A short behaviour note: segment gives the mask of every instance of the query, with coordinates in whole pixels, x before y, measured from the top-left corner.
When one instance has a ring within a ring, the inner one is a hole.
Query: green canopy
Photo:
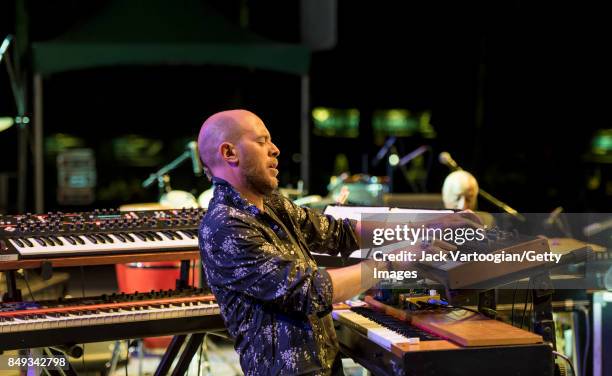
[[[255,68],[300,75],[308,73],[311,52],[302,45],[273,42],[231,23],[200,0],[133,0],[127,1],[113,0],[103,9],[83,24],[76,25],[73,29],[53,40],[33,43],[34,72],[44,75],[74,70],[106,66],[129,65],[203,65],[207,64]]]
[[[90,19],[52,40],[32,44],[33,53],[34,93],[34,166],[35,208],[37,212],[44,212],[43,147],[42,143],[43,125],[43,78],[51,74],[98,67],[128,65],[218,65],[260,69],[297,75],[301,75],[301,108],[300,125],[302,162],[301,171],[304,186],[308,189],[309,155],[308,119],[309,103],[309,78],[310,50],[299,44],[281,43],[269,40],[231,23],[200,0],[109,0],[105,7]]]

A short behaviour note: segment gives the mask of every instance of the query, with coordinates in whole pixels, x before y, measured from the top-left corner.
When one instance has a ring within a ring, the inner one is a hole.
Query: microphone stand
[[[16,62],[11,57],[9,51],[10,44],[15,39],[13,35],[8,35],[4,40],[1,47],[0,62],[4,61],[8,75],[13,97],[17,110],[17,116],[14,118],[18,128],[17,165],[17,212],[21,213],[25,212],[26,203],[28,155],[28,140],[27,136],[28,126],[30,119],[26,114],[26,103],[25,82],[26,78],[18,59]],[[16,51],[17,59],[20,52]]]
[[[151,174],[147,179],[143,181],[142,186],[143,188],[147,188],[153,184],[156,180],[158,183],[159,195],[158,200],[165,193],[168,180],[167,175],[169,172],[175,169],[187,160],[191,159],[191,155],[192,151],[188,149],[172,161],[167,164],[154,173]]]
[[[413,192],[421,192],[426,190],[427,182],[432,163],[433,158],[433,154],[431,152],[432,148],[428,145],[422,145],[404,156],[400,159],[398,164],[399,165],[395,166],[400,168],[404,176],[404,178],[412,188]],[[423,184],[418,184],[419,182],[417,178],[416,182],[409,178],[407,168],[406,170],[406,165],[413,160],[427,152],[430,152],[427,164],[425,179]]]
[[[517,219],[522,222],[526,221],[525,217],[517,211],[508,205],[487,192],[479,188],[479,194],[488,201],[496,206],[500,208]]]
[[[509,206],[509,205],[498,199],[489,193],[479,187],[479,195],[497,207],[501,209],[515,218],[521,222],[525,222],[526,218],[516,210]],[[456,171],[463,170],[459,165],[453,166],[446,164],[452,172]]]

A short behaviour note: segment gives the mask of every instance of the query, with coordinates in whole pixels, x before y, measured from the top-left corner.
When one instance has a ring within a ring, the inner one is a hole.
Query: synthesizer
[[[448,261],[432,261],[418,262],[417,267],[425,276],[438,281],[448,288],[453,289],[476,288],[493,288],[499,280],[505,277],[512,281],[512,276],[523,278],[527,275],[521,275],[549,263],[544,261],[501,262],[485,261],[453,261],[449,257]],[[490,255],[492,261],[496,255],[504,256],[526,252],[533,252],[533,254],[542,255],[550,251],[550,246],[546,238],[527,235],[492,228],[487,230],[485,238],[481,241],[466,241],[461,244],[451,242],[447,243],[453,248],[442,251],[457,251],[463,254]]]
[[[65,299],[52,301],[0,303],[0,351],[13,349],[103,341],[107,340],[181,334],[214,330],[222,330],[224,326],[220,314],[219,307],[210,293],[202,289],[184,289],[182,290],[154,291],[147,293],[121,294],[113,294],[94,297]]]
[[[184,250],[198,250],[197,227],[206,210],[199,208],[135,211],[123,211],[104,209],[90,212],[68,213],[26,214],[0,217],[0,261],[4,261],[33,258],[46,258],[124,253],[157,252]]]
[[[370,298],[366,306],[335,309],[332,313],[335,322],[338,339],[343,353],[349,356],[376,375],[519,375],[553,375],[553,359],[551,348],[543,342],[541,337],[500,322],[482,317],[472,312],[461,310],[426,311],[404,315],[398,315],[388,310],[395,308],[379,303],[374,303]]]

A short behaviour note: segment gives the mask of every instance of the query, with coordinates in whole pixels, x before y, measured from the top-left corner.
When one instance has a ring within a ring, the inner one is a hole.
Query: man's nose
[[[280,153],[280,151],[274,143],[271,143],[271,152],[272,156],[277,157]]]

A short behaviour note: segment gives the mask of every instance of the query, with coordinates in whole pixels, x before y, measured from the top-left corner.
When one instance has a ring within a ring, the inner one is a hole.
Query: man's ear
[[[232,144],[228,142],[224,142],[219,145],[219,147],[220,153],[223,160],[230,163],[234,164],[238,162],[238,156],[236,152],[236,149],[233,144]]]

